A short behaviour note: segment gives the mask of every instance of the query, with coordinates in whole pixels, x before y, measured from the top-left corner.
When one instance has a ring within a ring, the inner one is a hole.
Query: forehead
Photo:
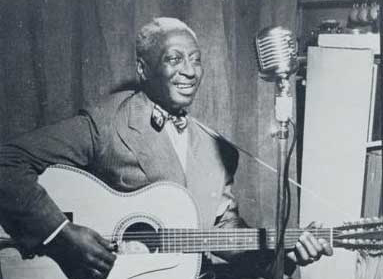
[[[163,53],[169,50],[174,49],[182,51],[182,50],[187,51],[195,51],[200,49],[196,40],[188,31],[184,30],[174,30],[167,33],[166,34],[161,41],[160,40],[156,49],[162,53]]]

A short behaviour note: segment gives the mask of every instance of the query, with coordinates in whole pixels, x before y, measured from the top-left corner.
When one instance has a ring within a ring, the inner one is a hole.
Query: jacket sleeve
[[[261,251],[233,251],[216,253],[216,255],[224,259],[230,263],[231,271],[236,275],[232,278],[246,278],[250,277],[253,278],[257,277],[268,278],[272,278],[272,265],[274,258],[274,252],[271,250],[263,250]],[[231,191],[231,187],[229,184],[223,194],[223,198],[225,209],[221,214],[217,216],[215,227],[220,228],[250,228],[244,220],[240,217],[237,203],[235,198]],[[285,261],[285,275],[291,275],[295,270],[296,266],[290,259],[286,258]]]
[[[5,144],[0,147],[0,223],[8,234],[17,241],[24,256],[35,253],[37,248],[66,218],[51,198],[47,194],[43,187],[38,182],[38,177],[49,165],[62,164],[85,168],[92,161],[97,135],[97,131],[90,117],[84,114],[66,120],[25,134]]]

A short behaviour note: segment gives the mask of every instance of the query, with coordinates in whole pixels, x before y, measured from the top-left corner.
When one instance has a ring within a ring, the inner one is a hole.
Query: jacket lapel
[[[119,110],[116,123],[117,127],[117,131],[121,139],[126,145],[130,149],[134,152],[137,157],[138,162],[152,184],[157,181],[172,181],[182,185],[186,185],[186,179],[177,155],[165,130],[158,132],[151,126],[150,119],[154,104],[148,99],[144,93],[140,92],[132,96],[130,100],[122,105]]]
[[[216,158],[216,152],[214,149],[214,140],[197,126],[192,119],[189,121],[190,137],[190,143],[188,151],[187,166],[186,176],[187,178],[187,186],[196,201],[198,201],[198,205],[202,219],[202,227],[210,227],[214,222],[218,205],[220,201],[223,187],[225,183],[223,179],[224,170],[220,166],[220,158]]]

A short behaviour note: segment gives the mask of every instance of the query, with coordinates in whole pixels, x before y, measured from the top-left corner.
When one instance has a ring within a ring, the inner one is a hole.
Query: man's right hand
[[[94,231],[88,228],[76,225],[72,223],[68,223],[63,229],[47,246],[46,254],[57,262],[65,274],[70,279],[82,279],[86,278],[103,279],[107,278],[116,258],[116,255],[112,253],[114,250],[114,246],[111,242],[106,240]]]

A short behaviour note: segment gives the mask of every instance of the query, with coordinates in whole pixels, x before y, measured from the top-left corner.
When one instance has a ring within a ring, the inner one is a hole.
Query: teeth
[[[176,84],[176,87],[181,89],[190,88],[194,86],[190,84],[189,84]]]

